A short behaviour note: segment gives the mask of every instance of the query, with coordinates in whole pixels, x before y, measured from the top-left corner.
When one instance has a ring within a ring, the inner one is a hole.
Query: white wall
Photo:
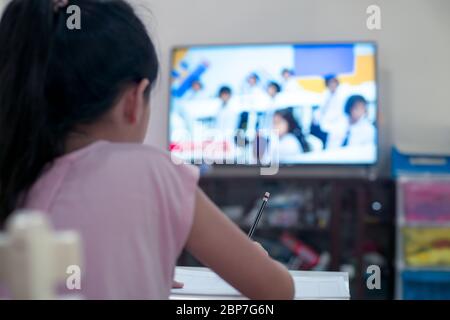
[[[150,134],[150,141],[161,146],[166,144],[168,96],[168,71],[170,48],[175,45],[205,43],[330,41],[349,40],[374,40],[378,42],[379,48],[380,122],[382,160],[378,167],[381,174],[387,173],[391,143],[408,152],[450,153],[450,1],[446,0],[229,0],[130,0],[146,2],[152,12],[152,17],[148,19],[153,37],[158,45],[162,68],[160,82],[154,94]],[[366,28],[366,8],[371,4],[377,4],[381,8],[382,30],[372,32]]]

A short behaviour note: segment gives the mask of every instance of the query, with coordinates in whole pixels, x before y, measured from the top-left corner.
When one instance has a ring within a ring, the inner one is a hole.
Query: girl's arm
[[[244,295],[252,299],[292,299],[294,295],[294,287],[292,277],[284,266],[270,258],[263,249],[257,246],[232,222],[218,208],[201,190],[197,188],[194,222],[187,243],[187,250],[201,262],[209,267]]]

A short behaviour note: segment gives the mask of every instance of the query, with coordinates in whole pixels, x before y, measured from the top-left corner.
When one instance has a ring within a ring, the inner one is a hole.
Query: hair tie
[[[62,8],[66,7],[68,4],[68,0],[52,0],[53,2],[53,6],[54,12],[57,12]]]

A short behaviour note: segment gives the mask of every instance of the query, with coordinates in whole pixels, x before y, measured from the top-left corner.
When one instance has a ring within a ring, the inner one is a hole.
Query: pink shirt
[[[74,294],[81,294],[87,299],[167,299],[170,293],[176,261],[185,244],[192,225],[195,202],[195,193],[199,176],[197,168],[186,165],[177,165],[172,162],[169,154],[152,147],[138,144],[127,144],[98,141],[84,148],[59,158],[47,169],[30,190],[25,207],[41,210],[48,213],[56,230],[71,229],[79,232],[83,241],[84,261],[81,271],[82,276],[81,291],[68,292]]]

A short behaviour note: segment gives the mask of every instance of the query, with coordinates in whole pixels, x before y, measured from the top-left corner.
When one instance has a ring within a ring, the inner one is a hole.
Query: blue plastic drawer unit
[[[403,287],[403,299],[410,300],[450,300],[450,272],[440,271],[405,271],[402,273]]]

